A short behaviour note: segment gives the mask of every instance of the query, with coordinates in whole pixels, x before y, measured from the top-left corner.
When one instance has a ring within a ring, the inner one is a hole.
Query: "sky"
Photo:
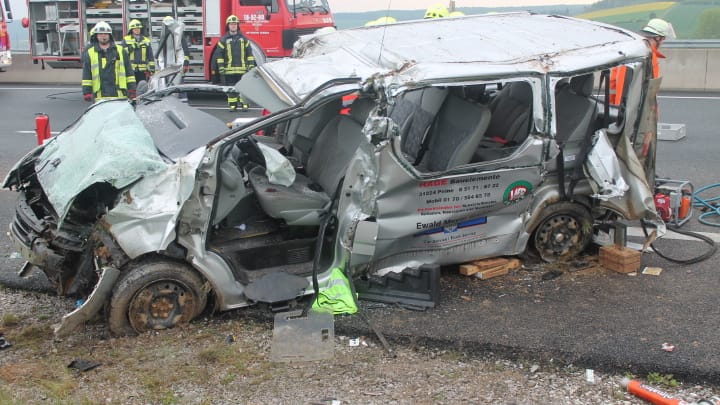
[[[449,5],[449,0],[339,0],[327,0],[332,11],[336,13],[347,12],[356,12],[393,9],[394,10],[406,10],[425,9],[431,5],[438,4]],[[456,0],[455,3],[456,8],[471,7],[508,7],[531,6],[564,4],[573,5],[582,5],[596,3],[599,0]]]

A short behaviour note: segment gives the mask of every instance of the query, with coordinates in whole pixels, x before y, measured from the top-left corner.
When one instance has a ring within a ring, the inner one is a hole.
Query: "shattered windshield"
[[[297,11],[295,12],[325,13],[329,13],[329,6],[326,0],[286,0],[287,7],[290,12]]]
[[[143,176],[164,170],[167,166],[159,154],[151,137],[129,103],[121,101],[100,103],[92,107],[73,125],[46,145],[36,164],[38,178],[49,200],[62,220],[75,197],[90,186],[97,183],[107,183],[118,189],[125,187]]]

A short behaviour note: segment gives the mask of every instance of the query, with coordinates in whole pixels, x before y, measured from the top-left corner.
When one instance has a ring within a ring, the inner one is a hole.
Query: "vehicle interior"
[[[352,157],[363,137],[362,128],[371,110],[375,105],[374,100],[361,98],[354,101],[351,110],[341,114],[342,104],[339,97],[306,114],[262,130],[263,135],[243,138],[226,148],[219,166],[219,192],[214,213],[213,228],[208,243],[210,249],[220,254],[232,265],[237,279],[244,283],[252,282],[269,273],[283,272],[296,275],[310,275],[312,269],[322,222],[332,215],[332,205]],[[283,153],[296,172],[294,181],[288,186],[272,182],[266,171],[265,159],[258,149],[258,141]],[[333,224],[331,220],[324,234],[326,239],[318,258],[321,264],[331,257]]]
[[[302,115],[257,132],[264,134],[239,139],[223,151],[219,169],[219,189],[208,248],[224,256],[235,270],[238,280],[247,283],[264,274],[280,271],[304,276],[311,272],[321,224],[332,212],[343,177],[358,146],[365,136],[362,131],[366,119],[376,104],[374,99],[359,97],[347,108],[338,97]],[[428,87],[406,91],[386,112],[398,126],[399,140],[395,144],[406,161],[422,173],[441,173],[460,166],[509,157],[532,133],[532,87],[526,81],[509,81],[504,83],[478,84],[448,87]],[[601,104],[592,94],[595,78],[592,73],[560,80],[556,88],[557,139],[567,153],[580,154],[590,134],[597,130]],[[265,160],[257,147],[259,142],[280,152],[294,168],[295,180],[287,186],[271,181],[266,171]],[[319,259],[330,260],[332,243],[323,243],[324,251]],[[330,238],[334,234],[331,221],[324,237]],[[574,167],[574,162],[568,162],[565,169]]]

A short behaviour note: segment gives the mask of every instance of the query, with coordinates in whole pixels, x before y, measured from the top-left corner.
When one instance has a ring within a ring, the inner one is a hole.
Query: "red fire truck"
[[[289,57],[294,42],[301,35],[311,33],[320,28],[334,26],[334,20],[326,0],[28,0],[31,53],[33,59],[57,68],[80,67],[81,54],[89,39],[88,32],[98,21],[106,21],[112,26],[114,39],[118,40],[127,34],[129,21],[136,18],[143,23],[145,34],[151,37],[155,46],[160,41],[163,17],[172,16],[185,24],[185,36],[190,49],[190,71],[185,78],[200,80],[210,80],[210,58],[217,41],[225,32],[225,20],[231,13],[239,17],[242,32],[260,46],[268,58]]]
[[[12,15],[10,7],[9,0],[0,1],[0,72],[12,65],[11,44],[7,27],[7,23],[12,19]]]

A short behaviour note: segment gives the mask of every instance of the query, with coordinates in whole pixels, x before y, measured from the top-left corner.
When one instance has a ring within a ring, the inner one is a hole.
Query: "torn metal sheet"
[[[596,192],[593,197],[605,201],[612,198],[618,198],[623,196],[629,187],[621,175],[618,161],[615,152],[604,131],[598,131],[593,138],[593,145],[587,158],[586,169],[594,181],[592,184],[595,186]]]
[[[111,225],[110,231],[116,239],[118,243],[129,257],[134,258],[144,253],[163,250],[175,237],[176,219],[183,204],[190,195],[193,188],[197,168],[205,152],[203,147],[194,151],[174,164],[169,166],[163,171],[144,178],[127,190],[122,193],[119,203],[105,216],[105,221]]]
[[[102,269],[102,273],[99,280],[90,296],[86,299],[82,305],[68,314],[64,315],[61,322],[54,329],[54,333],[56,337],[63,337],[68,335],[74,331],[80,325],[89,320],[102,309],[111,293],[116,281],[120,275],[120,271],[111,267],[106,267]]]

